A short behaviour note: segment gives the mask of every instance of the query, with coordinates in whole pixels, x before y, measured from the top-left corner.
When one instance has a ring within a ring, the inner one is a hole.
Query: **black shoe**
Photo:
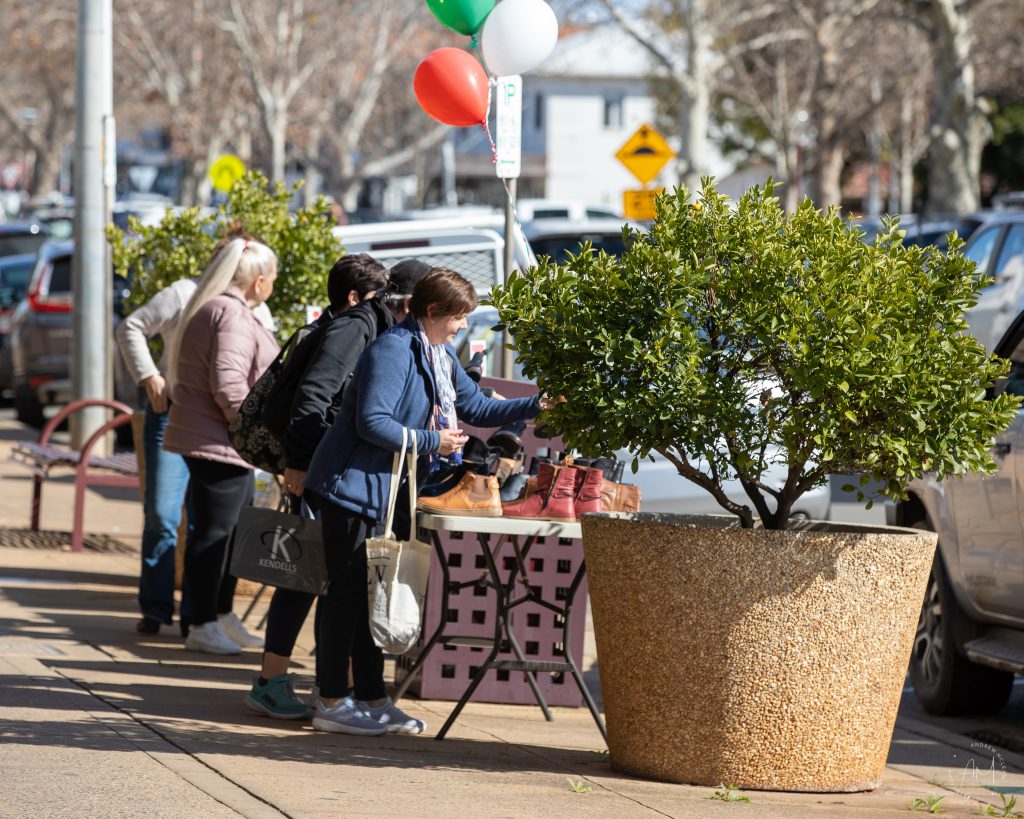
[[[145,616],[136,623],[136,631],[141,634],[153,635],[159,633],[161,625],[160,621],[156,619]]]
[[[185,619],[181,619],[179,623],[180,631],[182,637],[187,638],[189,633],[190,627],[190,621]]]

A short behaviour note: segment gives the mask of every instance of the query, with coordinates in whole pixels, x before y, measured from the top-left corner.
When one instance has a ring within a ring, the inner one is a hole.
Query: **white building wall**
[[[553,199],[571,199],[610,205],[621,210],[624,190],[642,187],[615,157],[616,153],[641,125],[652,122],[655,114],[654,103],[643,84],[588,80],[573,81],[536,81],[536,92],[544,94],[546,105],[543,140],[547,171],[546,196]],[[622,98],[621,122],[604,123],[606,99]],[[674,183],[674,169],[669,165],[658,182],[666,184]]]

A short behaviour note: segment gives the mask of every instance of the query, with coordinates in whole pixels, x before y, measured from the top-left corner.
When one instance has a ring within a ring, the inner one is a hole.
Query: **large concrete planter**
[[[936,539],[933,533],[898,528],[813,524],[798,531],[743,530],[731,518],[641,514],[584,515],[582,526],[612,767],[623,772],[674,782],[790,791],[843,792],[873,789],[880,784]]]

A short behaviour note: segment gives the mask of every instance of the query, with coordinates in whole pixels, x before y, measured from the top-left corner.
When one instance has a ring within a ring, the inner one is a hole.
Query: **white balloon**
[[[526,73],[540,65],[552,52],[558,37],[558,23],[552,8],[543,0],[500,0],[484,22],[480,40],[480,46],[485,65],[494,76],[503,76]]]

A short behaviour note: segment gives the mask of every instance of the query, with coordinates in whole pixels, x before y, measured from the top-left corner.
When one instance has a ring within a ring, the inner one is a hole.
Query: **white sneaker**
[[[227,637],[243,648],[262,648],[265,642],[263,638],[248,631],[242,621],[233,611],[229,613],[218,615],[218,621]]]
[[[227,655],[240,654],[241,646],[226,635],[219,621],[211,621],[200,625],[192,625],[185,643],[186,649],[205,653]]]

